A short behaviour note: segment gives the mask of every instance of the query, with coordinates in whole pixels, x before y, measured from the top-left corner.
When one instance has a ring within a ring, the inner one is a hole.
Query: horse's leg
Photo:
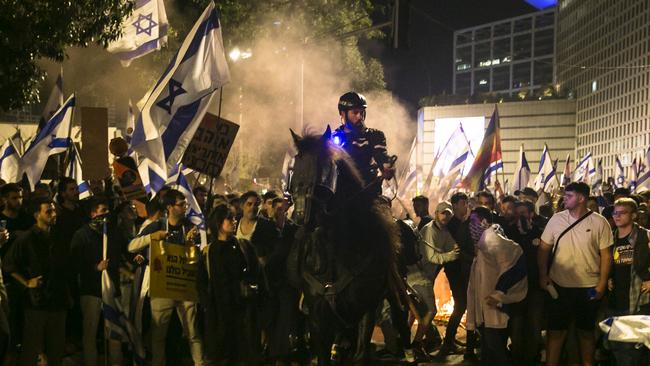
[[[331,333],[322,328],[322,324],[315,318],[313,314],[310,314],[309,318],[310,328],[310,334],[312,350],[312,354],[317,357],[318,366],[328,366],[331,364],[330,359],[330,352],[333,339]]]
[[[375,311],[373,310],[364,314],[358,324],[358,330],[355,354],[352,360],[354,365],[362,366],[371,365],[371,341],[375,323]]]

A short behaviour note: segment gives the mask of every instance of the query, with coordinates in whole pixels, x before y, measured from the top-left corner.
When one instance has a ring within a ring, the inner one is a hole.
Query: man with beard
[[[35,365],[40,352],[47,356],[47,365],[61,365],[64,352],[65,339],[66,311],[69,305],[68,276],[68,262],[69,248],[54,240],[51,231],[57,219],[57,215],[53,202],[47,198],[42,197],[33,200],[30,205],[30,210],[36,222],[34,226],[18,236],[6,256],[2,268],[25,288],[25,307],[21,359],[21,365]]]
[[[458,352],[455,342],[455,338],[457,330],[467,306],[467,289],[471,267],[475,254],[475,245],[470,235],[469,224],[470,209],[468,204],[469,198],[465,193],[457,192],[450,199],[453,211],[453,216],[448,223],[447,227],[453,238],[460,248],[460,255],[458,259],[450,262],[445,265],[445,273],[448,279],[454,301],[454,308],[447,327],[444,342],[437,356],[438,358],[443,359],[449,354]],[[467,342],[464,357],[465,361],[476,361],[476,357],[474,353],[475,343],[476,339],[474,333],[467,331]]]
[[[377,180],[378,172],[381,172],[382,177],[387,180],[394,176],[394,159],[388,155],[386,139],[384,133],[377,129],[369,128],[365,126],[367,102],[364,95],[351,91],[340,97],[338,107],[342,125],[335,130],[333,136],[334,143],[340,146],[351,156],[360,172],[369,197],[371,199],[381,195],[381,180]]]

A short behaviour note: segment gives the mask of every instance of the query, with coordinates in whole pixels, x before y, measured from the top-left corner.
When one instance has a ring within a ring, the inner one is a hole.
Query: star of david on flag
[[[153,20],[153,13],[146,14],[148,15],[138,14],[137,20],[131,24],[136,28],[136,35],[144,33],[151,37],[152,29],[159,24]],[[146,26],[143,27],[143,21],[145,21]]]
[[[178,164],[205,114],[215,91],[231,79],[225,56],[218,13],[212,1],[197,21],[167,68],[150,92],[143,99],[142,108],[133,133],[132,144],[133,149],[148,160],[147,167],[150,186],[154,192],[160,188],[160,182],[164,183],[174,167]]]
[[[132,14],[128,18],[124,19],[122,29],[122,37],[110,43],[106,51],[115,54],[119,57],[123,66],[129,66],[131,61],[152,52],[160,49],[167,44],[167,35],[168,23],[164,4],[164,0],[136,0],[135,8]]]

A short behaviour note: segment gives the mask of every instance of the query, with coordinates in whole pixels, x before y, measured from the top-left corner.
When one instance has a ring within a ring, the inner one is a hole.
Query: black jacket
[[[387,145],[385,136],[383,132],[379,130],[370,128],[365,128],[359,132],[345,132],[343,125],[335,130],[334,135],[339,137],[343,148],[352,158],[356,164],[364,180],[365,184],[369,184],[377,177],[378,169],[385,163],[389,162],[389,157],[387,151]]]
[[[97,271],[97,265],[103,258],[103,233],[94,229],[88,224],[86,224],[76,231],[72,239],[71,248],[71,267],[78,276],[79,286],[79,294],[92,296],[101,297],[101,272]],[[108,234],[108,240],[107,257],[109,260],[108,272],[114,284],[119,284],[119,268],[121,257],[121,250],[127,246],[126,238],[116,229],[109,227]],[[116,296],[119,296],[119,286],[115,286],[118,292]]]

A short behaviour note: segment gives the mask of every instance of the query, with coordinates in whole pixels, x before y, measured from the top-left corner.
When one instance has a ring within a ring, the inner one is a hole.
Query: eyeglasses
[[[612,214],[612,216],[619,216],[627,214],[631,214],[631,212],[625,211],[613,211]]]

